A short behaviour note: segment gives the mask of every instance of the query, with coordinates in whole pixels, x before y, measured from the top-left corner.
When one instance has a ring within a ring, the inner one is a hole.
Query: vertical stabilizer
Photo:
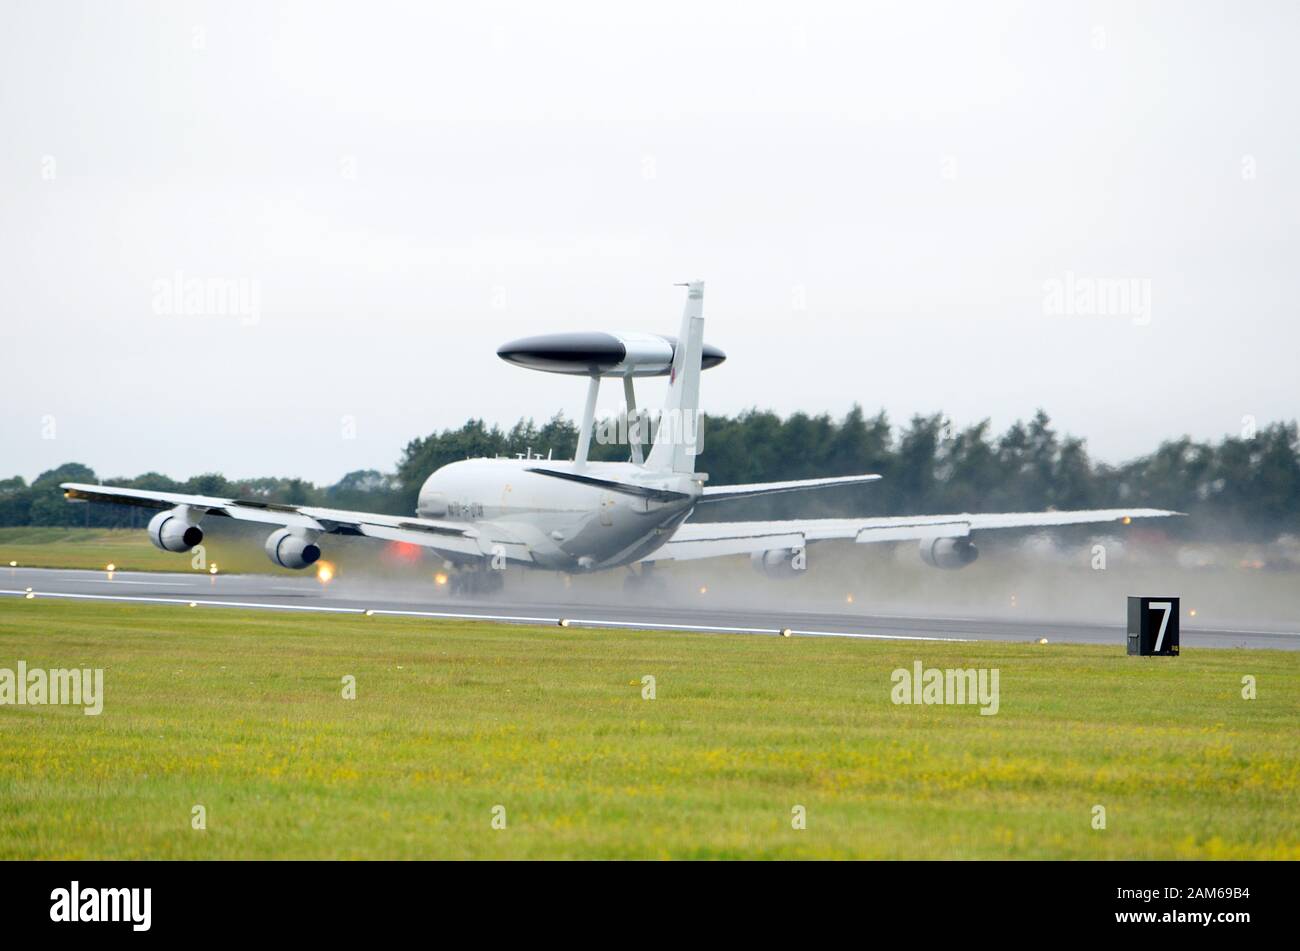
[[[704,281],[695,281],[687,284],[687,298],[670,374],[670,385],[651,452],[646,460],[646,468],[654,470],[666,470],[679,473],[693,473],[695,469],[695,454],[702,449],[701,417],[699,413],[699,391],[703,346],[703,318],[702,314]]]

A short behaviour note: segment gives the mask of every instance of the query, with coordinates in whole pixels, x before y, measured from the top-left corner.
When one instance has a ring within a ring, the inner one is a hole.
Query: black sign
[[[1131,655],[1154,656],[1177,656],[1179,652],[1179,597],[1139,597],[1129,596],[1128,601],[1127,630],[1127,653]]]

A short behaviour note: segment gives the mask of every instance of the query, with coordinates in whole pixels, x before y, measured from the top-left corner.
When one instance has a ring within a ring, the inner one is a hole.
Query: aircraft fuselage
[[[472,524],[489,539],[493,526],[529,545],[535,565],[548,569],[574,572],[615,567],[638,561],[665,543],[691,512],[701,492],[703,475],[653,473],[632,463],[591,462],[577,469],[573,462],[532,459],[471,459],[442,466],[426,480],[419,493],[417,511],[419,517]],[[536,468],[682,493],[688,498],[662,501],[540,474]]]

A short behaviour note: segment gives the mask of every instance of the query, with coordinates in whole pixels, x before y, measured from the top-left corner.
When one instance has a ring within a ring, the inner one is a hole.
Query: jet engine
[[[960,569],[974,562],[978,556],[978,549],[967,538],[938,538],[923,540],[920,544],[920,555],[923,562],[932,567],[949,570]]]
[[[150,541],[160,549],[176,553],[188,552],[202,541],[204,534],[201,528],[192,522],[187,511],[183,506],[157,513],[149,522],[147,530]]]
[[[785,548],[754,552],[750,554],[751,563],[757,571],[770,578],[790,578],[799,575],[806,567],[806,550],[802,548]]]
[[[285,528],[276,531],[269,536],[265,544],[265,551],[272,562],[281,567],[292,569],[303,569],[314,563],[320,558],[321,552],[320,548],[307,538],[291,529]]]

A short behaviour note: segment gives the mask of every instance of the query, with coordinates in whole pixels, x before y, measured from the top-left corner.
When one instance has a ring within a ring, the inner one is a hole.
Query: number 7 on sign
[[[1154,647],[1154,652],[1159,653],[1164,639],[1172,608],[1172,602],[1157,602],[1153,601],[1149,603],[1149,609],[1159,609],[1163,612],[1158,635]]]

